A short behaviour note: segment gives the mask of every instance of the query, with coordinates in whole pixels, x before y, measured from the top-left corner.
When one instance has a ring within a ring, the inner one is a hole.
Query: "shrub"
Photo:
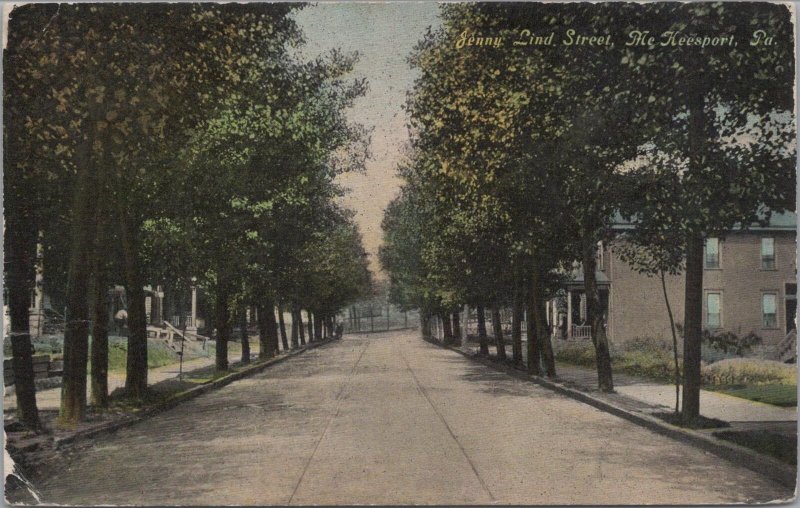
[[[702,340],[711,347],[716,350],[725,353],[731,352],[740,357],[751,351],[753,346],[761,344],[763,342],[762,338],[753,332],[741,337],[734,333],[729,331],[718,332],[714,333],[706,329],[703,332]]]
[[[577,365],[595,367],[595,352],[591,342],[584,342],[582,343],[569,343],[557,349],[554,353],[555,359],[562,362]]]
[[[721,386],[772,384],[797,385],[797,374],[795,366],[775,361],[749,358],[734,358],[720,361],[706,366],[702,370],[703,383],[708,385]]]

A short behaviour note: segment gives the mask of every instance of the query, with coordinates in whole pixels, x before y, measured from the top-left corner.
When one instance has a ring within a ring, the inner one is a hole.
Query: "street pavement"
[[[424,343],[414,331],[345,336],[343,340],[314,349],[258,374],[187,402],[150,419],[70,451],[34,482],[43,502],[65,504],[236,505],[293,504],[682,504],[755,502],[791,498],[793,491],[749,470],[543,388],[473,362],[455,352]]]

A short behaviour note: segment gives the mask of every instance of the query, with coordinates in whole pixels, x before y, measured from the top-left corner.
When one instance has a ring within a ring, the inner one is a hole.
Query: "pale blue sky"
[[[377,251],[382,236],[380,226],[384,208],[397,193],[400,181],[395,175],[396,165],[400,158],[401,148],[408,140],[406,114],[401,108],[417,74],[408,67],[407,58],[428,27],[438,25],[438,6],[435,2],[347,3],[320,3],[307,7],[295,15],[308,41],[302,52],[310,57],[334,48],[348,52],[357,50],[361,57],[354,70],[354,77],[366,77],[370,86],[366,96],[360,98],[349,113],[351,119],[373,129],[371,148],[372,158],[368,161],[365,174],[347,175],[340,181],[352,190],[344,203],[357,212],[356,219],[363,235],[366,248],[370,254],[373,271],[378,272]]]

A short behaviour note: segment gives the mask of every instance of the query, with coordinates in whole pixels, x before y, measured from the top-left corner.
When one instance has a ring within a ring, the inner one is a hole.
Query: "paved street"
[[[73,504],[426,504],[506,504],[666,504],[731,503],[789,498],[793,492],[753,472],[537,386],[474,363],[460,355],[423,342],[415,331],[368,335],[347,335],[343,340],[313,350],[251,377],[190,401],[146,421],[71,452],[60,469],[37,483],[43,502]]]

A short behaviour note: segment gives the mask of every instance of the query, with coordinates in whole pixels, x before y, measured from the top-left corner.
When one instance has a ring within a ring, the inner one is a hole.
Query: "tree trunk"
[[[275,312],[276,310],[276,304],[271,298],[268,302],[267,322],[270,332],[268,336],[271,343],[271,351],[272,349],[277,357],[280,351],[281,341],[279,333],[279,326],[277,321]]]
[[[246,365],[250,363],[250,347],[249,342],[247,317],[246,313],[245,308],[242,308],[240,315],[240,330],[242,346],[241,357],[241,362]]]
[[[546,310],[544,305],[543,298],[539,298],[541,304],[537,306],[538,311],[537,336],[539,340],[539,345],[545,368],[546,375],[551,378],[555,377],[556,373],[554,353],[551,340],[551,334],[548,328],[547,323]]]
[[[35,394],[35,381],[32,358],[33,347],[30,336],[30,317],[29,313],[31,293],[35,280],[36,231],[28,211],[16,206],[9,206],[7,197],[5,246],[6,280],[9,301],[10,327],[12,350],[12,363],[16,395],[18,421],[28,428],[34,430],[40,429],[40,422]]]
[[[443,325],[444,339],[444,344],[452,344],[453,340],[453,336],[452,333],[450,316],[446,313],[442,313],[440,316]]]
[[[313,342],[314,340],[314,317],[311,312],[312,311],[307,310],[308,324],[307,322],[308,332],[308,338],[309,342]]]
[[[231,334],[231,319],[227,292],[218,288],[216,296],[215,307],[217,335],[216,342],[216,361],[215,366],[217,371],[225,371],[229,369],[228,358],[228,344]]]
[[[322,340],[322,316],[319,312],[315,312],[314,325],[314,336],[316,341]]]
[[[483,304],[478,304],[476,309],[478,325],[479,347],[479,354],[487,357],[489,353],[488,342],[488,338],[485,319],[485,310]]]
[[[264,338],[262,344],[264,344],[261,355],[266,358],[271,358],[277,356],[279,352],[279,342],[276,319],[275,318],[275,304],[273,300],[267,299],[258,308],[258,316],[260,324],[263,328]]]
[[[596,281],[596,243],[588,241],[584,247],[583,265],[587,320],[591,328],[591,334],[596,354],[596,364],[598,376],[598,389],[603,392],[612,392],[614,388],[612,374],[612,366],[608,341],[606,333],[603,313],[601,309]]]
[[[659,273],[661,281],[663,294],[669,318],[673,343],[673,354],[675,373],[675,412],[679,414],[680,408],[680,373],[678,352],[677,348],[678,344],[673,314],[666,287],[665,273],[662,269]]]
[[[283,306],[279,304],[278,307],[278,320],[280,332],[280,337],[284,352],[289,350],[289,344],[284,317],[284,311]]]
[[[684,334],[684,355],[683,370],[684,380],[683,387],[682,418],[685,423],[692,423],[700,414],[701,361],[702,317],[703,273],[703,238],[698,236],[692,236],[687,240],[686,257]]]
[[[452,315],[452,322],[454,341],[457,345],[462,345],[462,337],[460,321],[460,316],[458,312],[454,312]]]
[[[290,313],[292,318],[291,333],[291,347],[294,349],[299,348],[299,333],[297,319],[297,311],[293,306]]]
[[[536,310],[535,299],[533,295],[534,292],[529,278],[529,287],[526,296],[526,307],[527,317],[526,322],[527,344],[527,373],[537,376],[541,375],[541,370],[540,366],[541,360],[541,351],[539,345],[535,320]]]
[[[299,339],[301,345],[306,345],[305,334],[305,327],[303,326],[302,313],[302,309],[298,308],[296,312],[297,316],[297,322],[299,333]]]
[[[503,334],[500,310],[497,304],[493,304],[491,309],[492,315],[492,323],[498,359],[502,360],[506,360],[505,342]]]
[[[84,418],[86,406],[86,388],[88,353],[89,317],[88,297],[90,289],[93,244],[96,231],[94,224],[94,207],[96,203],[95,182],[94,175],[89,174],[92,168],[88,162],[80,167],[73,205],[71,249],[68,270],[66,299],[63,383],[61,393],[60,421],[67,425],[72,425]],[[25,320],[29,318],[26,308]]]
[[[256,307],[256,314],[259,333],[259,359],[266,359],[271,358],[276,355],[271,350],[271,346],[268,333],[268,326],[266,318],[266,307],[262,304],[258,304]]]
[[[108,328],[109,318],[108,287],[105,269],[101,261],[94,285],[95,290],[91,350],[91,403],[97,407],[107,407],[109,402],[108,381]]]
[[[423,340],[431,340],[431,319],[430,314],[426,311],[420,310],[420,316],[421,332]]]
[[[523,313],[523,302],[518,288],[515,288],[513,295],[512,312],[512,344],[513,364],[521,366],[523,363],[523,359],[521,333],[521,324]]]
[[[132,226],[125,221],[125,215],[120,215],[120,232],[124,256],[126,283],[126,294],[128,302],[128,316],[127,320],[129,332],[127,353],[125,390],[127,395],[132,398],[141,399],[146,395],[148,386],[147,339],[147,322],[145,302],[144,282],[138,256],[139,251]]]

